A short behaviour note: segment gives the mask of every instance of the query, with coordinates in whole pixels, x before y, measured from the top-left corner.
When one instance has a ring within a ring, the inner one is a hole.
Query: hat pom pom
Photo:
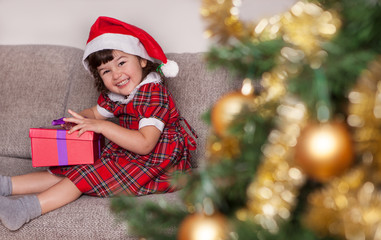
[[[179,67],[177,63],[175,61],[169,60],[162,66],[161,65],[161,70],[164,76],[167,77],[171,78],[172,77],[176,77],[179,71]]]

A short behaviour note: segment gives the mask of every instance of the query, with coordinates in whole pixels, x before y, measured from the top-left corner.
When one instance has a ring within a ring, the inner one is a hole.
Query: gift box
[[[104,144],[104,139],[102,135],[92,132],[85,132],[79,138],[77,132],[73,132],[72,134],[68,134],[68,130],[62,129],[40,128],[31,128],[29,134],[31,139],[32,161],[33,168],[34,167],[58,166],[88,164],[93,164],[95,160],[99,158]]]

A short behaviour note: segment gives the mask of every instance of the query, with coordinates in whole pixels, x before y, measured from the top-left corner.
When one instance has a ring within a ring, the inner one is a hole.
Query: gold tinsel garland
[[[253,23],[243,23],[239,18],[239,9],[241,5],[241,1],[239,0],[230,1],[220,0],[203,0],[202,6],[200,12],[202,17],[206,19],[209,24],[206,31],[204,33],[206,37],[212,37],[217,38],[220,43],[225,43],[233,36],[238,39],[252,36],[250,29],[252,29]]]
[[[305,56],[313,67],[318,67],[326,53],[321,50],[320,46],[322,42],[329,40],[336,34],[337,30],[341,25],[341,22],[337,15],[334,11],[326,11],[317,5],[306,1],[300,1],[293,5],[290,10],[282,14],[275,15],[270,18],[264,18],[256,24],[254,21],[245,22],[240,19],[240,8],[242,4],[242,0],[202,0],[201,15],[208,24],[205,34],[207,37],[216,38],[219,43],[227,43],[229,39],[234,38],[240,41],[249,39],[254,42],[263,41],[282,37],[284,41],[289,43],[294,50],[289,52],[289,61],[296,62],[303,60]]]
[[[252,99],[257,110],[267,103],[280,100],[281,104],[277,110],[278,127],[271,132],[263,152],[264,158],[248,190],[248,207],[237,212],[237,219],[244,220],[251,219],[272,232],[276,232],[280,222],[288,219],[295,204],[297,194],[306,177],[304,172],[295,165],[293,157],[297,138],[308,119],[302,104],[286,95],[285,83],[288,77],[298,73],[302,64],[308,63],[311,68],[319,68],[327,53],[320,48],[322,43],[331,39],[341,25],[338,15],[332,11],[326,11],[314,4],[303,1],[297,2],[288,12],[264,19],[257,24],[240,21],[239,10],[242,1],[212,0],[203,0],[202,15],[209,23],[206,36],[218,38],[219,43],[227,43],[232,37],[239,41],[250,39],[253,43],[282,37],[287,44],[281,51],[277,60],[279,64],[270,72],[264,73],[261,80],[263,90],[260,95]],[[377,61],[373,62],[367,71],[360,78],[357,85],[348,96],[350,103],[349,110],[348,125],[355,129],[352,137],[355,142],[356,155],[361,157],[362,163],[345,174],[326,183],[326,187],[311,194],[309,198],[309,210],[305,217],[306,224],[312,229],[323,234],[333,234],[349,239],[381,239],[381,194],[377,187],[381,181],[380,172],[381,159],[379,147],[381,140],[380,126],[381,110],[381,58]],[[233,157],[240,152],[229,151],[238,144],[230,139],[223,138],[218,140],[214,139],[208,147],[215,160],[222,157]],[[299,119],[287,114],[281,108],[300,112]]]
[[[360,77],[357,84],[353,90],[349,93],[348,98],[350,102],[349,111],[348,124],[355,129],[353,138],[356,143],[356,150],[362,154],[372,154],[376,168],[377,169],[381,169],[381,149],[380,151],[381,135],[380,131],[381,125],[381,57],[378,57],[378,59],[372,62]],[[379,179],[376,183],[380,183]]]
[[[301,130],[306,123],[307,117],[306,108],[302,103],[291,97],[285,97],[277,109],[278,116],[276,129],[271,132],[268,139],[268,143],[264,146],[263,151],[264,159],[257,172],[253,181],[248,188],[247,192],[248,196],[248,211],[244,209],[237,212],[237,218],[243,220],[250,219],[256,222],[271,232],[277,232],[279,221],[286,220],[291,216],[292,207],[294,206],[296,197],[299,193],[299,189],[305,180],[305,176],[301,170],[294,164],[293,155],[293,148],[296,143]]]
[[[337,178],[332,181],[322,190],[312,194],[309,199],[310,207],[309,211],[305,217],[306,224],[311,228],[323,234],[327,234],[337,235],[347,239],[381,239],[381,191],[379,190],[380,178],[381,150],[380,152],[381,138],[381,134],[380,130],[381,124],[381,56],[376,61],[372,62],[368,68],[360,77],[357,84],[349,94],[349,115],[347,123],[354,128],[353,138],[357,155],[361,157],[361,162],[358,167],[353,169],[343,176]]]

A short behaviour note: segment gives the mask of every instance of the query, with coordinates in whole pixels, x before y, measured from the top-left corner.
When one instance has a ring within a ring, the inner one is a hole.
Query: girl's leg
[[[66,177],[62,177],[56,176],[52,174],[47,171],[43,171],[41,172],[36,172],[30,173],[23,175],[11,177],[12,187],[12,195],[40,193],[48,189],[64,179]]]
[[[82,194],[82,193],[75,185],[72,181],[65,177],[64,179],[45,191],[37,195],[39,201],[41,206],[41,210],[42,214],[52,211],[78,199]]]
[[[75,200],[80,197],[82,193],[79,190],[68,178],[65,178],[56,184],[38,195],[29,195],[14,199],[0,196],[0,219],[4,226],[11,230],[16,230],[31,220],[43,214],[61,207]]]

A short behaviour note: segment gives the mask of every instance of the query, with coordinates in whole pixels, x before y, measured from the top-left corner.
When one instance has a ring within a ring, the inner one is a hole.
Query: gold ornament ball
[[[183,221],[180,225],[178,235],[178,240],[222,240],[227,239],[227,233],[228,225],[226,217],[220,213],[216,213],[212,215],[206,215],[202,213],[193,213],[195,214],[188,215]]]
[[[228,135],[228,130],[231,125],[238,116],[245,111],[251,111],[253,107],[254,103],[254,98],[251,94],[247,95],[242,94],[239,90],[234,92],[231,92],[226,94],[219,99],[215,104],[212,109],[211,114],[211,122],[215,133],[220,136],[224,136]]]
[[[295,148],[295,161],[304,171],[308,175],[312,178],[318,181],[323,182],[329,181],[333,177],[342,173],[352,164],[354,157],[353,145],[350,134],[347,128],[344,124],[336,122],[332,122],[330,123],[312,123],[305,127],[302,131]]]

